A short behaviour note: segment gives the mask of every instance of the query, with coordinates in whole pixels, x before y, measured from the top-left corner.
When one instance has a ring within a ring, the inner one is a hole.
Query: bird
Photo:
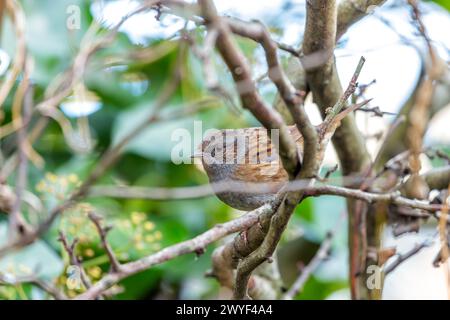
[[[214,191],[218,198],[228,205],[238,210],[249,211],[256,209],[275,199],[277,193],[288,181],[289,177],[281,163],[276,145],[278,139],[272,140],[277,137],[278,130],[271,130],[271,137],[269,137],[267,129],[262,127],[254,127],[250,128],[215,130],[206,135],[198,148],[200,152],[194,153],[194,158],[200,157],[202,164]],[[368,99],[345,108],[334,116],[327,118],[315,128],[322,139],[325,133],[334,131],[340,124],[341,120],[354,111],[369,103],[373,99]],[[303,156],[304,140],[296,125],[288,126],[289,131],[297,146],[298,158],[301,163]],[[253,190],[243,190],[246,184],[261,184],[260,193]],[[235,181],[239,183],[240,188],[234,188]],[[223,184],[229,184],[230,188],[223,189]]]
[[[276,145],[278,140],[277,131],[270,131],[270,137],[266,128],[260,127],[253,127],[249,128],[216,130],[210,134],[207,134],[198,148],[199,152],[196,153],[196,157],[201,157],[203,167],[215,193],[220,200],[233,208],[244,211],[250,211],[260,207],[275,198],[277,193],[288,180],[288,175],[281,163]],[[289,131],[296,143],[300,160],[303,152],[303,138],[295,125],[288,127]],[[244,191],[246,184],[261,184],[261,191],[254,190]],[[235,187],[232,183],[236,183],[240,188]],[[222,188],[228,184],[231,188]]]

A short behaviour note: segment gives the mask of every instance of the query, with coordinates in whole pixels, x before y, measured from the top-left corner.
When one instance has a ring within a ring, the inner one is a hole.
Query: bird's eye
[[[211,156],[214,157],[215,157],[216,150],[214,148],[211,152]]]

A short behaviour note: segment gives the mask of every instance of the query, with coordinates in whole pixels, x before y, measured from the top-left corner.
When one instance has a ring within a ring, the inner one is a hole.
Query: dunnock
[[[277,151],[278,135],[276,130],[271,130],[269,138],[267,129],[260,127],[255,128],[216,130],[211,134],[207,135],[200,146],[202,163],[212,185],[218,184],[222,185],[228,182],[245,183],[262,183],[264,187],[264,192],[226,191],[215,190],[216,194],[223,202],[236,209],[248,211],[255,209],[272,200],[280,189],[288,180],[288,175],[281,164]],[[301,160],[301,155],[303,151],[303,139],[296,126],[290,126],[289,129],[292,136],[298,144]]]
[[[278,149],[275,145],[278,141],[277,130],[271,130],[271,135],[269,139],[267,129],[260,127],[242,129],[216,130],[213,134],[207,135],[200,146],[202,163],[217,196],[228,205],[237,209],[251,211],[274,199],[277,193],[288,180],[288,175],[281,164],[278,154]],[[323,123],[316,127],[319,134],[332,133],[339,125],[342,119],[352,112],[369,103],[372,99],[367,99],[362,102],[353,104],[330,118],[326,118]],[[241,189],[231,191],[215,190],[214,185],[219,182],[227,184],[227,182],[252,183],[260,183],[264,184],[263,192],[247,192]],[[288,126],[289,130],[298,147],[299,159],[302,160],[303,150],[303,138],[296,126]]]

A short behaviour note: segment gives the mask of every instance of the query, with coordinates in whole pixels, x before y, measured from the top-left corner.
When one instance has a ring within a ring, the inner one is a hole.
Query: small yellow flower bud
[[[92,267],[88,269],[88,274],[92,277],[96,279],[100,278],[100,277],[102,273],[102,271],[100,267],[96,266]]]
[[[84,255],[87,257],[93,257],[95,253],[94,250],[93,250],[90,248],[89,248],[84,251]]]
[[[155,224],[153,222],[147,221],[144,224],[144,229],[148,231],[150,231],[154,229],[155,228]]]
[[[68,177],[68,181],[71,183],[76,183],[80,180],[78,180],[78,176],[75,174],[70,174]]]
[[[132,212],[131,216],[131,220],[135,225],[139,224],[144,221],[146,217],[145,213],[139,212]]]
[[[154,234],[154,236],[157,241],[162,239],[162,233],[160,231],[156,231]]]
[[[45,178],[52,183],[53,183],[57,182],[58,178],[57,175],[53,174],[55,173],[48,172],[47,174],[46,172]]]

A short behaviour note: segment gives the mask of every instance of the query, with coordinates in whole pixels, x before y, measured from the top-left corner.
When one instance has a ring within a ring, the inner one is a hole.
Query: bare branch
[[[347,31],[349,27],[367,15],[372,13],[375,8],[382,5],[387,0],[344,0],[339,2],[338,8],[338,12],[337,29],[336,39],[339,40],[343,34]]]
[[[216,193],[231,191],[240,191],[252,194],[264,194],[274,189],[270,184],[260,183],[244,183],[237,181],[229,181],[225,182],[198,186],[175,188],[131,187],[121,186],[102,186],[94,187],[91,192],[91,196],[104,196],[129,199],[168,200],[179,200],[200,198],[210,196]],[[427,201],[414,200],[401,196],[400,192],[380,193],[373,193],[355,189],[332,185],[320,185],[308,186],[311,179],[299,179],[287,183],[284,189],[285,192],[289,192],[302,191],[307,196],[333,195],[353,199],[363,200],[368,203],[385,202],[431,212],[436,212],[442,209],[442,205],[431,204]]]
[[[27,143],[26,139],[28,124],[31,116],[33,96],[33,90],[29,86],[28,75],[26,71],[25,74],[24,79],[16,93],[15,103],[16,109],[14,113],[19,122],[23,122],[26,124],[18,130],[17,139],[17,144],[19,147],[18,155],[19,163],[16,180],[15,193],[15,202],[12,208],[9,218],[9,222],[10,232],[12,232],[12,239],[16,238],[16,233],[20,237],[31,231],[21,212],[21,207],[25,188],[27,183],[28,165],[28,159],[25,152]],[[23,104],[23,113],[22,110],[22,102]]]
[[[314,101],[319,107],[325,118],[327,109],[335,105],[343,95],[343,92],[334,61],[333,57],[333,53],[336,37],[336,30],[337,12],[335,1],[322,1],[307,2],[307,15],[304,39],[303,44],[303,52],[306,56],[316,52],[326,52],[328,58],[326,62],[312,69],[305,66],[307,81],[310,88],[313,94]],[[356,126],[353,115],[345,118],[333,137],[333,143],[338,154],[343,171],[345,175],[360,171],[367,166],[370,161],[362,136]]]
[[[218,14],[213,2],[209,0],[199,0],[198,2],[201,8],[201,12],[208,28],[215,29],[219,32],[216,44],[217,48],[230,71],[236,84],[240,84],[237,88],[244,108],[248,109],[262,124],[267,129],[280,129],[280,148],[279,152],[284,167],[291,178],[295,175],[299,167],[299,158],[296,145],[291,136],[288,129],[280,115],[272,109],[266,103],[257,92],[247,60],[233,38],[229,26],[221,20]]]
[[[393,271],[400,265],[404,262],[418,253],[423,249],[430,246],[431,245],[430,241],[424,241],[423,243],[417,244],[410,250],[402,254],[397,254],[397,259],[386,267],[384,271],[385,275],[389,274]]]
[[[304,157],[302,165],[309,169],[305,170],[313,171],[316,164],[316,158],[318,141],[318,137],[316,129],[311,123],[303,107],[303,94],[297,91],[286,76],[277,56],[277,43],[271,37],[266,27],[260,22],[247,23],[236,19],[226,19],[232,32],[241,36],[249,38],[261,44],[265,52],[268,68],[268,75],[270,79],[276,86],[280,96],[289,110],[294,120],[299,131],[302,135],[304,139]]]
[[[7,77],[3,84],[0,88],[0,108],[1,108],[14,84],[15,81],[23,69],[25,63],[26,57],[26,50],[25,27],[25,17],[21,6],[18,1],[14,0],[6,0],[6,9],[11,18],[15,32],[16,36],[16,50],[15,54],[14,61],[11,72]]]
[[[248,228],[258,222],[259,217],[266,213],[274,210],[270,205],[265,205],[236,219],[216,226],[194,238],[168,247],[156,253],[140,259],[136,261],[122,264],[120,273],[110,273],[96,283],[88,290],[82,294],[76,297],[76,299],[94,299],[100,295],[106,290],[124,278],[150,268],[155,265],[159,264],[185,254],[192,253],[204,252],[206,246],[228,235]]]
[[[58,216],[86,195],[91,187],[115,161],[117,161],[127,143],[128,143],[150,125],[161,119],[160,109],[165,106],[172,96],[179,84],[181,76],[179,73],[178,62],[174,67],[175,77],[167,82],[161,93],[154,103],[154,107],[151,115],[127,135],[120,140],[117,144],[111,147],[101,156],[98,164],[78,189],[65,201],[52,210],[46,220],[41,223],[34,231],[12,242],[6,244],[0,248],[0,257],[13,249],[22,247],[31,243],[47,231]],[[186,115],[186,110],[182,110],[178,115]]]
[[[327,115],[324,121],[328,123],[347,105],[347,101],[350,97],[355,91],[357,87],[357,79],[358,79],[365,62],[365,58],[361,57],[355,70],[349,83],[347,88],[339,99],[337,103],[330,109],[326,110]]]
[[[27,283],[34,285],[39,288],[46,292],[56,300],[68,300],[67,296],[54,285],[43,280],[33,275],[17,277],[13,275],[0,273],[0,284],[5,285],[10,285],[14,286]]]
[[[91,211],[88,215],[89,219],[93,222],[99,234],[102,245],[106,252],[110,261],[112,272],[120,272],[121,268],[121,265],[113,251],[106,238],[107,237],[107,233],[111,230],[111,227],[102,227],[101,223],[101,219],[99,216],[92,212]]]
[[[426,182],[430,188],[431,189],[436,189],[441,190],[447,188],[450,183],[450,165],[438,168],[433,169],[427,172],[422,175]]]
[[[86,274],[84,269],[79,258],[77,256],[75,251],[78,240],[77,238],[74,239],[70,245],[65,235],[60,231],[59,232],[59,236],[58,240],[62,243],[64,249],[67,253],[69,258],[70,264],[77,267],[79,269],[81,282],[82,282],[86,289],[91,288],[92,284],[89,278]]]
[[[295,281],[291,287],[286,293],[283,298],[286,300],[292,300],[295,296],[301,292],[306,282],[312,274],[319,266],[329,255],[329,250],[330,252],[333,236],[333,232],[328,232],[320,247],[313,258],[306,267],[302,268],[300,275]]]

